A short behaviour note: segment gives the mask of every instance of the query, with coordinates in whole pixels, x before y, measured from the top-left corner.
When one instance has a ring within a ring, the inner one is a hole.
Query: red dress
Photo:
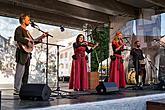
[[[120,50],[116,51],[116,47],[117,48],[121,45],[120,42],[114,41],[112,42],[113,54],[114,52],[113,57],[111,57],[110,69],[109,76],[110,76],[109,78],[109,82],[115,82],[119,88],[122,88],[126,86],[125,77],[124,71],[123,60],[121,54],[121,50],[122,52],[123,48],[120,48]]]
[[[88,88],[88,81],[87,66],[87,62],[86,58],[85,51],[89,53],[90,52],[92,51],[90,50],[88,50],[87,46],[82,46],[75,43],[73,45],[74,49],[74,53],[76,58],[73,59],[72,64],[70,76],[69,85],[69,89],[85,90],[89,89]]]

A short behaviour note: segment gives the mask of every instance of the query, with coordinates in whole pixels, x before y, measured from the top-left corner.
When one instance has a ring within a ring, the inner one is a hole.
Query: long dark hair
[[[134,42],[134,45],[137,45],[138,41],[139,42],[141,41],[137,40]]]
[[[80,36],[83,36],[83,41],[84,39],[85,38],[83,34],[79,34],[76,39],[76,43],[79,43],[79,40]]]

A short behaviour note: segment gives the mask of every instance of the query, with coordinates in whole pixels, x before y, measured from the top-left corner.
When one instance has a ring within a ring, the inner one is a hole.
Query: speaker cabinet
[[[115,92],[119,91],[119,89],[116,84],[117,83],[111,82],[100,82],[98,86],[96,88],[97,93],[101,94],[105,94],[111,92]]]
[[[28,85],[24,85],[21,87],[19,95],[21,100],[39,100],[43,101],[48,100],[51,94],[51,90],[48,85],[44,84],[26,84]]]

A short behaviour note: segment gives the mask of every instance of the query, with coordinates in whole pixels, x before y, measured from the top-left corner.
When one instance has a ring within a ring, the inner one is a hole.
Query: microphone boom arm
[[[125,36],[124,38],[127,42],[128,43],[131,45],[131,44],[127,38]]]
[[[45,32],[38,27],[39,26],[33,23],[35,22],[32,22],[30,23],[33,28],[35,28],[41,32],[45,33],[47,32]],[[48,34],[47,33],[48,36],[53,37],[52,35]],[[37,26],[37,27],[36,28],[36,26]]]

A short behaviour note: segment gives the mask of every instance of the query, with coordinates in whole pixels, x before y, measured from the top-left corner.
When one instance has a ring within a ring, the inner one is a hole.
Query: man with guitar
[[[14,86],[15,92],[14,94],[18,94],[20,90],[21,86],[22,85],[27,84],[28,80],[29,70],[31,55],[31,51],[32,51],[35,44],[40,43],[42,42],[42,38],[46,37],[48,33],[43,33],[43,35],[42,35],[36,39],[33,39],[33,38],[30,34],[26,28],[30,23],[30,16],[29,16],[26,14],[21,14],[19,18],[19,21],[21,25],[16,28],[15,32],[14,39],[17,43],[16,56],[16,61],[17,65],[16,66],[16,70],[14,82]]]

